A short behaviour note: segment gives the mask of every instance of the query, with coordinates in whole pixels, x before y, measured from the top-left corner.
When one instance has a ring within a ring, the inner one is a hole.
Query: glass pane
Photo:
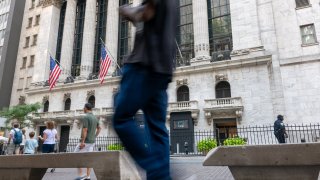
[[[303,44],[309,44],[316,43],[315,39],[313,35],[307,35],[302,37]]]
[[[188,120],[175,120],[174,123],[174,129],[188,129],[189,128],[188,125]]]

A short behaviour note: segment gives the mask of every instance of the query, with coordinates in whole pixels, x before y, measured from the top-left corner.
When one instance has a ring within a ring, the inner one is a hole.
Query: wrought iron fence
[[[219,146],[223,146],[226,139],[231,138],[239,138],[243,140],[246,145],[254,145],[275,144],[279,144],[274,134],[273,125],[265,125],[263,126],[249,126],[245,127],[243,126],[235,128],[228,128],[228,127],[210,130],[197,131],[193,132],[187,131],[180,131],[170,132],[170,151],[171,155],[204,155],[209,151],[202,147],[204,147]],[[286,143],[320,142],[320,124],[310,124],[308,125],[286,125],[286,131],[288,135],[288,138],[286,138]],[[97,137],[96,142],[95,151],[101,151],[116,150],[120,147],[122,147],[120,139],[117,137]],[[67,152],[73,152],[75,148],[78,144],[80,140],[79,138],[70,138],[67,148]]]

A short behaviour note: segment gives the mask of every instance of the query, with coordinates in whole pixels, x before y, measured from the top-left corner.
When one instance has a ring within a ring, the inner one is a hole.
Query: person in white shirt
[[[57,131],[54,127],[54,122],[50,121],[46,123],[47,127],[44,131],[43,133],[43,137],[39,136],[40,140],[44,141],[43,142],[42,149],[42,153],[52,153],[54,152],[54,148],[56,143],[57,140],[58,142],[58,138]]]
[[[10,131],[9,136],[8,142],[7,153],[9,155],[14,155],[12,154],[19,155],[20,149],[20,144],[15,144],[14,142],[15,134],[16,132],[20,132],[21,130],[19,128],[19,124],[13,124],[14,128]]]

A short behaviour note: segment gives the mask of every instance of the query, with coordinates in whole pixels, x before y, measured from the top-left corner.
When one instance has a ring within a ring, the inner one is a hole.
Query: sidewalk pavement
[[[228,168],[226,167],[203,167],[202,164],[204,157],[171,157],[171,174],[173,180],[234,180]],[[56,169],[54,173],[49,172],[52,169],[49,169],[43,179],[44,180],[52,180],[61,179],[70,180],[74,179],[77,175],[77,169]],[[93,172],[92,174],[91,179],[96,180]]]

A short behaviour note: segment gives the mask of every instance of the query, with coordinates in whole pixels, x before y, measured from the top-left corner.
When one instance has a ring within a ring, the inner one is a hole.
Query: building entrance
[[[214,120],[214,128],[216,131],[216,135],[217,141],[219,145],[223,145],[223,143],[226,139],[236,137],[237,135],[237,124],[236,119],[221,119],[217,120]]]

